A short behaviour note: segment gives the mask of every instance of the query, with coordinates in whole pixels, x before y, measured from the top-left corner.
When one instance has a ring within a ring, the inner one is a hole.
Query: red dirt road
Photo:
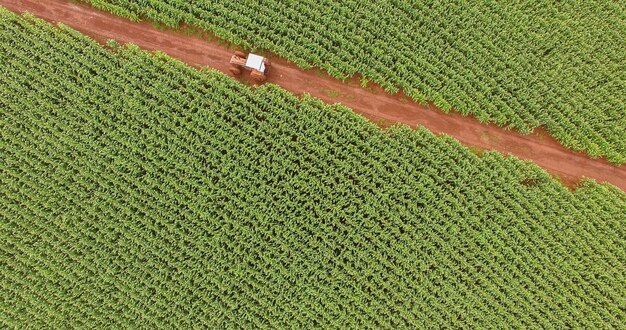
[[[268,81],[279,85],[295,94],[306,92],[329,103],[339,102],[370,119],[386,125],[400,121],[413,127],[421,125],[436,133],[444,133],[454,137],[465,145],[509,153],[521,159],[531,160],[551,173],[559,176],[570,188],[582,177],[592,178],[599,182],[607,181],[626,191],[626,166],[615,166],[602,159],[595,160],[582,153],[568,150],[541,129],[530,135],[523,135],[494,126],[482,124],[475,119],[455,113],[447,114],[433,107],[428,108],[416,103],[401,95],[388,95],[378,88],[362,89],[355,78],[345,83],[314,70],[303,70],[283,60],[272,59],[273,65]],[[221,43],[204,40],[195,36],[187,36],[175,31],[163,31],[155,28],[149,23],[137,23],[99,11],[87,5],[74,3],[66,0],[48,0],[44,2],[28,0],[0,0],[0,5],[19,13],[27,11],[50,22],[61,22],[103,43],[108,39],[114,39],[122,43],[131,42],[146,50],[158,50],[192,65],[210,66],[228,74],[228,61],[233,51]]]

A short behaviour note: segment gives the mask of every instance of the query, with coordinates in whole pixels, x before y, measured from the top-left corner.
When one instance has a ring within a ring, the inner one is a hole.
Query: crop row
[[[327,105],[309,96],[298,98],[271,84],[253,90],[213,70],[197,71],[161,54],[151,54],[111,42],[112,52],[65,26],[55,28],[31,17],[23,18],[0,9],[0,126],[2,134],[0,258],[0,325],[12,328],[77,327],[228,328],[321,328],[530,327],[623,328],[626,322],[625,225],[626,196],[615,187],[586,182],[572,193],[532,164],[488,151],[479,157],[450,138],[435,136],[423,128],[394,127],[384,132],[344,107]]]
[[[586,152],[593,157],[605,157],[616,164],[626,163],[626,109],[625,88],[626,41],[619,32],[626,29],[626,7],[601,1],[558,3],[547,1],[522,2],[458,1],[435,3],[428,1],[277,1],[269,1],[85,0],[97,7],[136,20],[143,18],[175,28],[183,23],[209,31],[229,41],[247,48],[269,50],[287,58],[303,68],[321,67],[333,76],[343,79],[360,73],[364,85],[371,79],[393,94],[399,89],[419,102],[430,101],[445,111],[453,109],[465,115],[471,114],[483,122],[490,122],[527,133],[542,125],[566,147]]]

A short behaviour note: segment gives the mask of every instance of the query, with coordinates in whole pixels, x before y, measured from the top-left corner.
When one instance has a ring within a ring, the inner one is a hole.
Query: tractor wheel
[[[251,73],[251,77],[257,82],[263,82],[266,80],[266,76],[264,74],[257,70],[253,70]]]
[[[266,76],[269,72],[271,67],[271,62],[267,59],[265,59],[264,61],[265,71]]]
[[[237,67],[233,66],[231,66],[230,68],[229,66],[229,71],[234,75],[236,76],[240,74],[241,73],[241,69]]]
[[[235,51],[234,54],[239,57],[244,58],[244,59],[248,57],[247,56],[244,52],[239,51]]]

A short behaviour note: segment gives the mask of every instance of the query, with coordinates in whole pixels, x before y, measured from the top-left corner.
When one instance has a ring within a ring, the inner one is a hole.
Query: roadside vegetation
[[[536,127],[543,126],[566,147],[619,164],[626,163],[626,41],[626,7],[623,3],[600,0],[570,2],[538,1],[353,1],[312,0],[308,1],[270,1],[84,0],[97,7],[135,20],[148,19],[176,29],[181,23],[209,31],[230,42],[250,49],[267,49],[294,62],[302,68],[321,67],[333,76],[342,79],[358,74],[364,77],[363,82],[373,81],[392,94],[400,90],[419,102],[432,102],[445,112],[452,110],[475,116],[479,120],[529,133]]]

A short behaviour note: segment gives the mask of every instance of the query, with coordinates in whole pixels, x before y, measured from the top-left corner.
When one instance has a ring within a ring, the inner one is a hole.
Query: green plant
[[[212,69],[195,70],[161,53],[147,53],[132,45],[107,48],[64,26],[57,28],[27,15],[23,18],[0,8],[0,246],[0,328],[359,328],[465,328],[504,327],[625,328],[626,254],[624,250],[626,195],[615,187],[584,180],[572,193],[533,164],[485,150],[480,158],[451,138],[400,125],[382,130],[341,105],[328,105],[306,94],[299,98],[270,83],[253,90]]]

